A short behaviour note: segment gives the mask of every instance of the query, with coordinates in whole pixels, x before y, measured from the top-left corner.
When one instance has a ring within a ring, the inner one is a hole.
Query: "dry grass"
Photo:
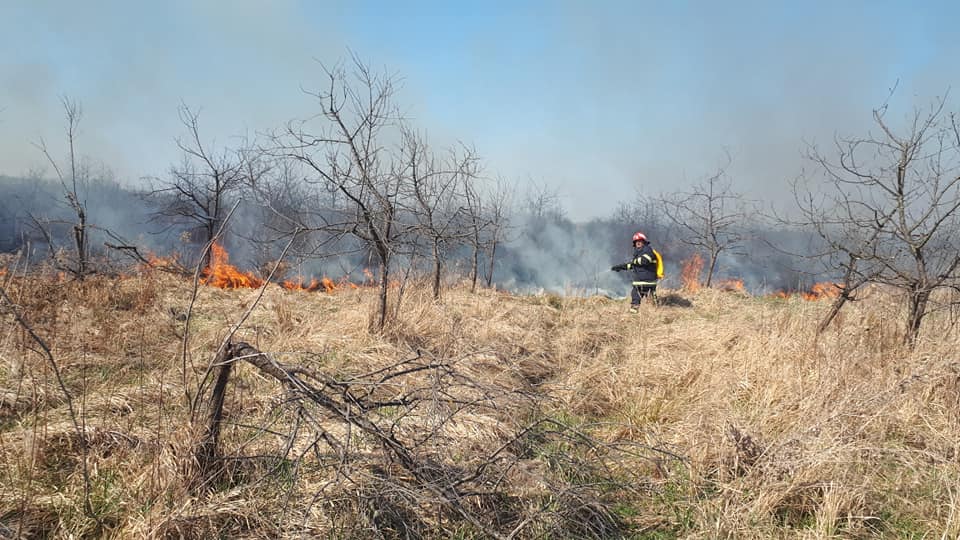
[[[493,291],[448,290],[440,303],[431,299],[425,286],[407,286],[399,315],[381,335],[368,332],[376,298],[371,290],[343,290],[333,294],[290,292],[271,286],[242,329],[241,338],[281,359],[343,380],[419,354],[453,363],[462,375],[504,391],[496,406],[474,408],[442,425],[421,451],[450,467],[473,467],[498,449],[512,458],[482,495],[469,498],[469,509],[502,535],[520,527],[518,537],[743,538],[827,538],[836,537],[957,538],[960,529],[960,338],[947,313],[932,314],[914,351],[899,346],[903,318],[895,299],[880,291],[852,307],[819,339],[813,332],[827,303],[769,299],[711,290],[684,296],[692,305],[644,306],[640,315],[629,315],[624,304],[606,299],[514,296]],[[338,469],[321,453],[311,454],[301,439],[290,443],[299,460],[278,460],[295,417],[276,383],[247,366],[237,369],[228,397],[222,448],[235,459],[225,480],[200,493],[189,487],[196,430],[189,422],[179,350],[190,284],[156,272],[120,279],[95,278],[80,285],[39,276],[7,280],[6,288],[53,350],[83,420],[89,452],[93,515],[84,512],[79,440],[50,369],[9,315],[0,319],[0,537],[401,537],[484,537],[477,527],[413,492],[402,470],[372,459],[352,469],[349,481],[334,481]],[[232,323],[250,304],[255,292],[203,288],[191,322],[189,385],[203,371]],[[438,418],[420,412],[397,425],[413,441]],[[373,446],[358,436],[357,455],[377,455]]]

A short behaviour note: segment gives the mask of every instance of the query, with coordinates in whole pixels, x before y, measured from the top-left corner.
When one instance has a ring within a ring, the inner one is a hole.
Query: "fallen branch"
[[[206,429],[194,452],[199,467],[199,474],[193,484],[194,488],[208,485],[219,476],[223,469],[217,465],[222,459],[218,448],[223,417],[223,408],[227,384],[236,362],[245,361],[258,369],[260,373],[276,380],[289,392],[301,400],[311,403],[350,426],[358,429],[378,442],[393,462],[398,464],[417,480],[418,484],[491,538],[502,538],[499,534],[490,530],[460,503],[464,496],[457,488],[457,482],[444,482],[436,465],[424,463],[416,457],[411,449],[399,439],[393,430],[380,427],[368,417],[369,411],[377,408],[380,404],[370,403],[352,393],[349,386],[328,381],[319,389],[300,377],[304,370],[283,365],[245,342],[228,343],[212,364],[220,366],[210,394],[205,401]],[[331,446],[343,448],[343,444],[336,441]],[[340,392],[325,393],[326,389],[336,389]],[[335,440],[332,436],[323,432],[327,438]]]

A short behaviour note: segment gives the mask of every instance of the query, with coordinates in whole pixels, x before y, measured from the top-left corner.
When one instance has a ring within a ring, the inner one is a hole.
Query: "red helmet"
[[[647,242],[648,240],[646,236],[646,235],[641,232],[637,232],[633,235],[632,240],[632,242],[635,243],[638,241],[642,241]]]

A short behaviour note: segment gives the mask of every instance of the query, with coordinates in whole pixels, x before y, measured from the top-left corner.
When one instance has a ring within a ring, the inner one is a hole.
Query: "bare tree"
[[[275,158],[264,153],[245,160],[247,170],[245,181],[253,200],[263,209],[262,222],[263,236],[252,240],[262,242],[271,242],[279,238],[288,236],[308,221],[310,195],[300,176],[297,162],[280,158]]]
[[[616,226],[619,240],[618,244],[631,244],[630,239],[633,233],[639,230],[643,232],[657,243],[659,251],[665,249],[668,245],[667,240],[674,236],[673,232],[676,227],[668,218],[664,217],[665,212],[663,203],[659,198],[647,195],[638,191],[633,200],[620,202],[611,216],[611,220]]]
[[[911,346],[915,343],[924,317],[929,312],[931,296],[938,288],[956,286],[960,261],[960,130],[955,116],[944,113],[946,98],[937,98],[927,110],[916,109],[903,127],[896,127],[887,120],[887,104],[873,111],[873,118],[879,132],[865,137],[837,138],[831,158],[812,147],[809,156],[823,174],[815,189],[826,195],[819,198],[809,195],[814,189],[808,187],[800,207],[806,222],[811,224],[832,252],[849,262],[839,268],[847,275],[845,288],[854,288],[864,283],[878,283],[894,287],[904,293],[908,310],[904,343]]]
[[[491,288],[494,272],[497,252],[497,248],[505,241],[509,227],[515,193],[514,188],[501,178],[496,181],[494,189],[485,197],[484,209],[483,213],[489,223],[487,240],[486,245],[489,251],[487,256],[488,262],[486,277],[486,286]]]
[[[426,243],[432,263],[432,290],[434,298],[439,299],[441,291],[442,273],[448,249],[454,244],[463,243],[470,235],[467,194],[468,186],[478,175],[479,160],[472,149],[464,147],[458,151],[452,148],[445,158],[439,159],[432,154],[423,137],[407,128],[404,134],[404,141],[401,153],[403,159],[404,175],[410,179],[404,182],[408,209],[416,221],[416,236]]]
[[[325,70],[328,84],[325,89],[311,94],[320,105],[319,126],[314,126],[311,120],[288,124],[284,137],[278,141],[280,152],[302,164],[313,175],[308,181],[340,195],[341,199],[334,198],[331,202],[338,205],[331,214],[335,217],[307,227],[311,230],[321,229],[336,234],[350,234],[375,256],[379,269],[379,295],[376,326],[382,330],[386,322],[388,291],[394,257],[408,231],[399,218],[403,165],[399,164],[384,145],[385,128],[398,127],[399,115],[393,102],[395,77],[375,73],[358,59],[353,57],[352,72],[341,66]]]
[[[217,232],[225,213],[230,208],[230,197],[243,187],[248,170],[246,161],[247,155],[243,149],[224,148],[219,150],[204,142],[200,134],[199,113],[182,104],[178,110],[179,118],[187,134],[175,141],[182,154],[180,164],[171,167],[168,178],[155,180],[159,184],[149,193],[159,201],[158,218],[168,218],[185,225],[192,225],[201,231],[202,237],[193,240],[203,243],[209,242]]]
[[[566,213],[563,207],[559,191],[556,189],[551,189],[546,183],[540,184],[531,179],[524,195],[523,206],[523,211],[532,219],[536,221],[560,221],[566,219]]]
[[[76,279],[81,280],[91,272],[89,262],[90,252],[89,239],[90,227],[88,223],[87,204],[80,191],[84,186],[89,176],[87,167],[81,164],[76,152],[76,145],[82,112],[81,105],[67,97],[61,99],[67,123],[66,130],[68,155],[65,167],[61,167],[51,154],[43,138],[35,145],[43,154],[52,167],[62,187],[64,196],[75,217],[74,221],[70,223],[74,247],[72,256],[61,262],[54,256],[54,264],[59,268],[72,274]],[[46,239],[52,254],[54,249],[54,242],[49,226],[58,222],[32,217],[34,221]]]
[[[246,145],[238,151],[242,155],[243,173],[243,186],[241,190],[247,207],[248,217],[230,229],[233,235],[248,241],[253,248],[257,268],[265,275],[276,260],[278,250],[293,238],[288,251],[299,259],[312,250],[312,245],[307,235],[301,233],[309,220],[310,206],[316,205],[300,176],[300,168],[297,162],[275,155],[269,150],[256,145]],[[277,276],[283,277],[289,269],[285,262]]]
[[[299,160],[289,158],[283,142],[277,137],[278,148],[262,148],[246,161],[256,165],[254,173],[247,173],[245,194],[255,207],[257,226],[242,236],[251,242],[257,251],[258,265],[265,269],[275,259],[277,248],[292,237],[296,236],[289,250],[291,262],[278,274],[288,278],[292,266],[298,269],[296,278],[303,282],[302,266],[305,261],[336,258],[341,264],[348,263],[345,273],[350,274],[352,262],[349,256],[357,254],[364,246],[352,236],[349,226],[353,216],[337,191],[331,190],[331,186],[315,179],[304,179],[314,174]]]
[[[652,223],[654,228],[660,228],[660,219],[662,212],[662,203],[655,198],[646,196],[638,192],[634,200],[627,202],[620,202],[614,212],[613,217],[614,221],[631,225],[631,229],[637,224],[643,224],[644,230],[651,230]]]
[[[819,260],[825,273],[842,273],[835,285],[838,293],[827,313],[818,325],[817,334],[823,333],[846,303],[858,300],[858,292],[866,285],[878,278],[879,266],[870,261],[878,252],[880,234],[888,224],[892,214],[877,215],[872,227],[863,227],[864,223],[854,219],[839,220],[842,205],[848,207],[849,200],[840,204],[841,199],[829,198],[823,193],[814,192],[809,183],[797,180],[791,183],[795,201],[801,213],[801,219],[777,218],[781,224],[789,226],[799,225],[815,232],[817,238],[822,242],[822,246],[811,246],[805,254],[793,254],[810,261]],[[867,253],[872,254],[871,258],[863,257]]]
[[[515,191],[514,187],[502,178],[498,177],[490,183],[481,183],[478,177],[464,183],[465,214],[464,225],[466,232],[466,244],[470,249],[470,270],[471,292],[475,292],[481,272],[480,268],[481,254],[485,254],[487,267],[485,271],[484,280],[487,287],[491,287],[498,248],[506,239]]]
[[[708,257],[706,287],[710,286],[717,268],[718,261],[722,253],[734,250],[742,244],[743,238],[740,228],[748,216],[747,203],[742,195],[732,190],[732,180],[726,175],[726,168],[730,163],[729,156],[727,162],[714,174],[705,180],[694,185],[690,191],[663,196],[662,201],[669,219],[680,229],[681,241],[697,249],[705,251]]]
[[[464,182],[463,191],[465,206],[464,226],[466,233],[466,243],[470,249],[470,271],[471,293],[475,292],[479,277],[480,255],[485,245],[485,233],[492,226],[492,222],[488,220],[484,214],[484,199],[475,180]]]

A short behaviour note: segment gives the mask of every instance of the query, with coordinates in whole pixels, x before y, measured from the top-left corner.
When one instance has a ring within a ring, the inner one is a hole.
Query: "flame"
[[[281,283],[281,286],[288,290],[312,292],[319,291],[330,293],[347,286],[353,289],[359,288],[358,286],[350,282],[344,277],[338,284],[328,277],[322,277],[321,279],[311,278],[310,282],[305,284],[301,277],[296,280],[287,280]]]
[[[374,281],[374,276],[372,272],[372,271],[365,267],[362,271],[368,283],[372,284]]]
[[[142,263],[138,265],[138,270],[143,271],[148,271],[157,268],[181,269],[182,267],[179,261],[179,254],[175,252],[167,257],[161,257],[150,251],[146,251],[145,254],[146,264]]]
[[[680,277],[683,289],[691,293],[699,290],[700,286],[699,277],[703,267],[703,260],[699,253],[695,253],[681,263],[681,275]]]
[[[774,292],[766,295],[771,298],[786,299],[796,296],[807,301],[815,301],[826,298],[834,298],[840,295],[841,287],[839,284],[831,282],[820,282],[811,286],[809,291],[792,292],[783,290]]]
[[[716,281],[714,286],[719,289],[724,291],[733,292],[744,292],[745,290],[744,282],[740,279],[726,279]]]
[[[812,285],[809,292],[801,293],[801,296],[804,300],[813,301],[825,298],[834,298],[840,295],[841,289],[838,284],[830,282],[822,282]]]
[[[296,281],[292,280],[286,280],[281,283],[282,287],[288,290],[303,291],[313,292],[320,288],[320,282],[313,277],[308,284],[304,284],[302,278],[298,278]]]
[[[263,280],[250,273],[244,272],[229,264],[229,257],[227,251],[221,246],[214,243],[211,247],[211,262],[203,272],[202,283],[224,289],[233,288],[257,288],[263,284]]]
[[[0,277],[2,277],[6,275],[7,273],[7,269],[3,268],[0,268]]]
[[[148,252],[146,257],[151,266],[158,267],[170,267],[179,266],[178,255],[177,253],[173,253],[168,257],[160,257]]]

